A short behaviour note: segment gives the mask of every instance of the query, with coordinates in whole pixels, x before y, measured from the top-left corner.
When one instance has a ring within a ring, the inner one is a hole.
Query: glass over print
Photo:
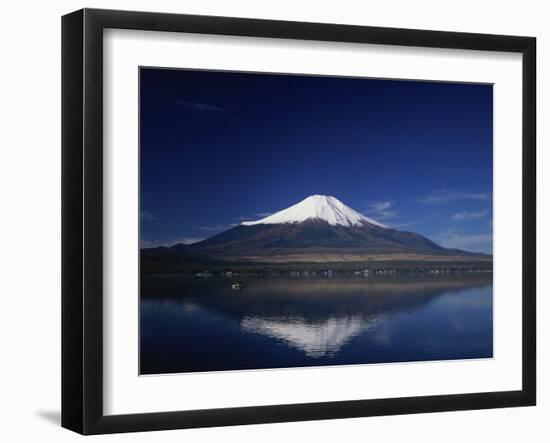
[[[155,68],[140,68],[140,374],[149,374],[488,358],[493,357],[492,213],[493,85],[480,84]]]

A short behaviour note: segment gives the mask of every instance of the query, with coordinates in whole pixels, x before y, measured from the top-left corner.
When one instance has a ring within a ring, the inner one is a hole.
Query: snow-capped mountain
[[[396,230],[388,227],[362,214],[346,205],[333,196],[313,195],[300,202],[260,220],[248,221],[195,244],[187,245],[177,245],[169,249],[183,253],[189,253],[219,260],[244,261],[281,263],[282,262],[302,262],[363,261],[371,259],[373,255],[387,255],[406,254],[410,257],[415,256],[468,255],[465,251],[449,250],[416,233]]]
[[[351,267],[364,263],[375,261],[409,262],[414,261],[463,261],[492,260],[490,256],[453,249],[447,249],[416,233],[393,229],[356,211],[332,196],[313,195],[300,202],[260,220],[248,221],[194,244],[146,249],[142,250],[142,265],[148,269],[178,270],[183,269],[190,270],[213,267],[222,268],[240,264],[267,264],[277,266],[293,263],[349,263]]]
[[[298,203],[260,220],[243,222],[240,224],[247,226],[274,224],[299,223],[309,220],[319,220],[324,221],[333,226],[361,226],[367,223],[384,228],[388,227],[358,212],[346,205],[336,198],[332,196],[320,195],[312,195]]]

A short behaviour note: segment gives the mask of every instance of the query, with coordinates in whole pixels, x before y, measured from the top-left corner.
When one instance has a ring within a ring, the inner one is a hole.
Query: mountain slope
[[[356,253],[366,254],[387,253],[445,253],[445,249],[422,236],[409,232],[404,232],[368,224],[353,226],[331,225],[326,221],[318,219],[312,219],[299,223],[288,223],[255,225],[251,226],[243,225],[238,226],[198,243],[183,247],[188,251],[221,258],[252,256],[260,256],[288,254],[323,253],[323,252],[351,254]]]
[[[340,260],[351,261],[373,255],[404,254],[411,256],[480,256],[463,251],[447,249],[416,233],[392,229],[355,211],[333,197],[316,195],[309,197],[297,204],[258,221],[247,222],[202,241],[191,245],[176,245],[173,249],[188,253],[197,254],[221,260],[258,261],[264,262],[275,261],[303,261]]]

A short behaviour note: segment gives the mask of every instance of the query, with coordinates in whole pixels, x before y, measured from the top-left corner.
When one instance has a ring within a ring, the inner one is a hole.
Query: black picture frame
[[[525,37],[417,30],[207,16],[83,9],[64,16],[62,20],[62,426],[82,434],[95,434],[294,421],[493,408],[536,405],[536,82],[536,38]],[[265,406],[118,415],[103,415],[102,275],[103,259],[103,165],[103,88],[103,30],[108,28],[326,41],[509,52],[522,54],[523,75],[522,86],[523,213],[522,352],[522,390],[476,393]]]

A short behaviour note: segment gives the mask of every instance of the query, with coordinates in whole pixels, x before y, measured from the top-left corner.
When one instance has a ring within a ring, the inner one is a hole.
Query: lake
[[[357,364],[480,358],[491,358],[493,354],[493,308],[492,275],[469,275],[404,278],[400,277],[246,277],[230,278],[218,277],[202,278],[183,276],[142,276],[141,287],[140,328],[140,373],[147,374]],[[236,280],[246,285],[240,290],[231,289]]]

